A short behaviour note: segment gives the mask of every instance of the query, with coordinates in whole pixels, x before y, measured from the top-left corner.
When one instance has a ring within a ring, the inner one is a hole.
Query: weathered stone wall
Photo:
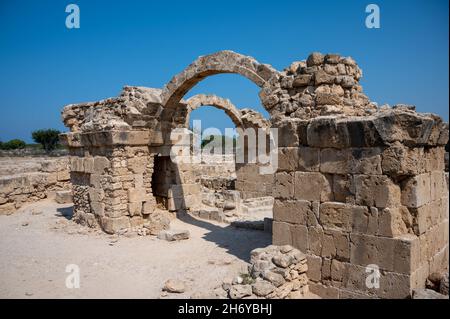
[[[71,181],[73,186],[74,202],[74,220],[92,227],[100,226],[107,232],[112,233],[124,228],[142,226],[149,215],[155,209],[156,203],[151,190],[151,177],[153,170],[153,159],[148,148],[149,133],[136,131],[121,134],[107,133],[89,134],[89,142],[84,143],[84,147],[76,147],[72,143],[70,160],[71,170]]]
[[[444,175],[444,146],[448,138],[448,130],[439,118],[429,115],[421,115],[403,107],[393,109],[387,109],[366,117],[318,117],[310,120],[284,121],[280,126],[279,170],[275,176],[274,195],[276,199],[274,207],[273,243],[277,245],[291,244],[308,254],[309,277],[311,291],[325,297],[344,298],[367,297],[398,298],[408,297],[414,288],[423,287],[429,274],[448,269],[448,190]],[[376,264],[381,271],[380,289],[371,289],[366,286],[366,266]]]
[[[0,214],[10,214],[14,212],[24,204],[34,202],[48,197],[52,197],[57,190],[70,189],[68,157],[55,158],[43,157],[45,158],[35,157],[12,157],[10,158],[1,158],[0,163]]]

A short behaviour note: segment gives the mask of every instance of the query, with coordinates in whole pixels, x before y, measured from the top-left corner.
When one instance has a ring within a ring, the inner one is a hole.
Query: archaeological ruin
[[[162,89],[125,86],[119,96],[95,102],[69,105],[63,108],[62,119],[70,131],[60,136],[70,151],[70,178],[72,185],[75,221],[90,227],[98,227],[110,234],[132,227],[165,228],[164,214],[184,213],[201,215],[202,205],[208,201],[221,213],[253,198],[265,198],[273,206],[272,241],[274,245],[291,245],[306,255],[309,290],[324,298],[408,298],[414,288],[424,288],[427,277],[433,272],[448,271],[449,238],[448,205],[448,184],[444,169],[444,155],[449,133],[448,124],[436,115],[417,113],[413,106],[401,105],[379,107],[364,94],[360,82],[362,71],[352,58],[331,54],[312,53],[305,61],[295,62],[282,71],[232,51],[223,51],[200,57],[178,74]],[[236,175],[231,186],[229,176],[224,170],[223,179],[201,180],[193,164],[171,161],[171,150],[178,141],[173,139],[173,131],[188,128],[190,112],[204,105],[214,106],[225,111],[239,129],[256,128],[265,130],[268,144],[274,143],[277,160],[277,171],[262,173],[261,165],[248,159],[235,167]],[[244,76],[260,88],[260,101],[270,115],[270,120],[266,120],[257,112],[250,109],[240,109],[224,98],[210,95],[197,95],[185,100],[185,96],[199,81],[219,73],[232,73]],[[367,284],[367,266],[379,268],[379,289]],[[209,188],[212,195],[202,195],[201,187]],[[271,138],[271,131],[277,132],[275,139]],[[221,204],[214,202],[220,196]]]

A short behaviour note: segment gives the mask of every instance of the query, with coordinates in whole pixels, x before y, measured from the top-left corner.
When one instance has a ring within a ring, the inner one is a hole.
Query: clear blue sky
[[[365,73],[362,82],[366,93],[374,102],[391,104],[400,103],[415,104],[420,112],[435,112],[448,121],[449,52],[448,47],[449,25],[448,17],[449,5],[448,0],[366,1],[260,1],[124,1],[78,0],[62,1],[50,0],[38,1],[0,0],[0,141],[18,137],[31,142],[30,133],[34,129],[51,127],[65,130],[60,120],[60,111],[65,104],[96,100],[117,95],[124,85],[161,87],[198,56],[226,49],[253,56],[261,62],[283,69],[293,61],[305,59],[311,51],[330,52],[353,56]],[[239,107],[253,107],[261,112],[256,85],[237,75],[217,75],[202,82],[187,94],[212,93],[229,98]],[[230,127],[231,121],[220,111],[205,110],[196,112],[194,117],[202,119],[205,126]],[[377,3],[381,10],[381,29],[366,29],[364,22],[366,17],[365,8],[368,3]],[[69,30],[65,26],[65,6],[70,3],[78,4],[81,11],[81,28]]]

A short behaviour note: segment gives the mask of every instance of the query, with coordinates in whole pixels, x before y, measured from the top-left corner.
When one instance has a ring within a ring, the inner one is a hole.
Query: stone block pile
[[[280,299],[298,299],[310,297],[308,287],[308,278],[306,273],[308,268],[306,256],[303,253],[289,245],[281,246],[270,245],[269,247],[254,249],[251,253],[250,265],[248,267],[248,273],[238,276],[230,283],[225,283],[221,286],[228,293],[228,297],[232,299],[255,298]]]

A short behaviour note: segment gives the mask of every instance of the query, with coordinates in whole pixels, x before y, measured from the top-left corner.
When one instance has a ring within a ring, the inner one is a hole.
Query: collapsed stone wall
[[[70,189],[69,161],[68,157],[49,158],[49,157],[13,157],[9,158],[0,158],[0,214],[11,214],[27,203],[34,202],[45,198],[54,196],[56,191]]]

